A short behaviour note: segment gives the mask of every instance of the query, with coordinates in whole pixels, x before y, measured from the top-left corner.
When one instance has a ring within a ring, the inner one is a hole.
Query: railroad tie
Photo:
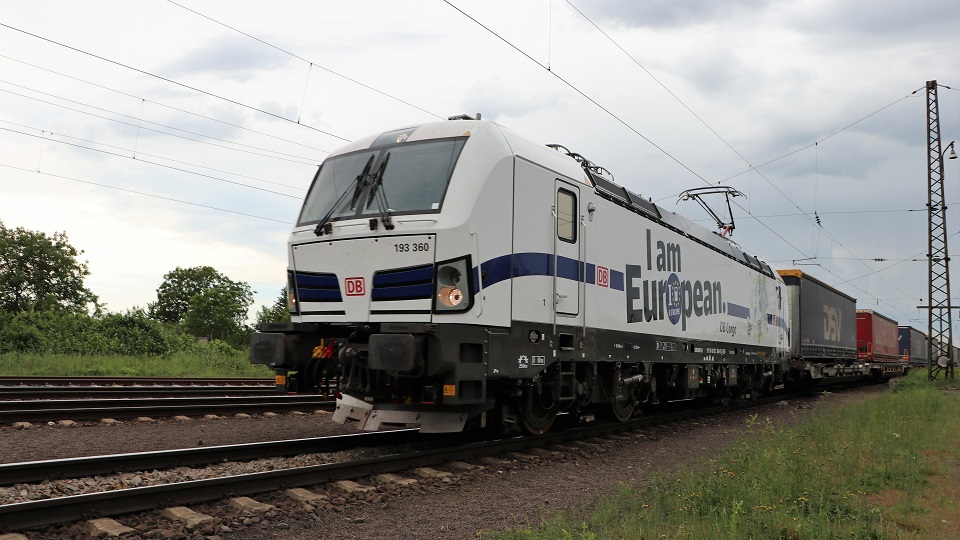
[[[284,492],[286,496],[297,501],[312,504],[316,503],[318,501],[325,501],[329,499],[327,495],[316,493],[303,488],[293,488],[287,490]]]
[[[355,482],[347,480],[340,480],[333,484],[334,487],[342,491],[349,493],[365,493],[375,491],[376,487],[361,485]]]
[[[256,513],[263,513],[275,509],[276,506],[260,502],[248,497],[237,497],[229,500],[229,504],[230,506],[243,512]]]
[[[86,529],[89,534],[96,537],[118,537],[135,531],[133,528],[127,527],[112,519],[108,518],[93,519],[86,522]]]
[[[416,479],[408,478],[404,478],[397,475],[387,473],[376,476],[376,480],[382,484],[392,484],[402,486],[408,486],[419,483]]]
[[[196,512],[186,507],[172,507],[164,509],[161,513],[166,518],[183,523],[189,528],[192,528],[205,523],[215,521],[214,517],[204,514]]]

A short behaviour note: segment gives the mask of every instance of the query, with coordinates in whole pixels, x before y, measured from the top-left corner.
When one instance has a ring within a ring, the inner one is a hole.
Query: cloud
[[[663,0],[597,0],[589,2],[579,2],[574,4],[589,17],[593,18],[593,13],[603,19],[622,25],[633,27],[668,28],[691,24],[696,24],[737,17],[744,12],[761,12],[774,2],[767,0],[734,0],[719,2],[712,0],[695,0],[685,1]]]
[[[237,82],[247,82],[257,77],[260,72],[284,67],[294,62],[302,62],[282,52],[243,36],[230,35],[212,40],[182,54],[159,71],[166,76],[174,77],[187,75],[210,74]]]
[[[884,47],[905,42],[915,42],[942,41],[945,32],[956,34],[960,17],[960,3],[937,0],[914,0],[910,2],[877,2],[865,0],[848,0],[841,2],[822,2],[814,5],[806,4],[795,4],[784,11],[795,28],[811,35],[811,43],[826,49],[831,49],[838,46],[863,48],[868,47]]]

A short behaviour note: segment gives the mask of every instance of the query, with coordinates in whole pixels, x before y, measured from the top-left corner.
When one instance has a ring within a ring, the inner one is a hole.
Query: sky
[[[945,0],[870,2],[863,0],[709,0],[363,1],[280,1],[268,3],[178,0],[72,2],[0,0],[0,218],[6,226],[65,233],[91,268],[86,284],[112,312],[152,303],[165,274],[175,268],[208,265],[256,290],[253,311],[277,298],[286,280],[286,241],[315,170],[329,152],[365,135],[474,112],[541,143],[560,143],[612,172],[617,182],[712,229],[716,226],[694,202],[677,202],[683,189],[722,184],[743,192],[733,208],[735,242],[777,268],[798,268],[858,299],[858,304],[925,331],[927,294],[927,81],[937,79],[942,147],[960,137],[960,2]],[[953,303],[960,304],[960,160],[944,160]]]

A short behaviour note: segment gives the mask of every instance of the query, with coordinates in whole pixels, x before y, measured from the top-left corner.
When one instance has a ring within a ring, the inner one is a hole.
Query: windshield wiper
[[[388,152],[381,163],[370,187],[370,192],[367,199],[367,206],[368,208],[375,198],[377,204],[378,212],[386,230],[393,230],[394,226],[392,223],[391,214],[385,193],[382,186],[383,182],[384,173],[390,158],[390,153]]]
[[[368,176],[372,167],[375,155],[371,155],[366,164],[363,170],[354,180],[352,184],[347,187],[331,207],[324,217],[320,220],[315,228],[314,232],[316,236],[320,236],[324,234],[331,234],[332,228],[329,224],[330,219],[345,198],[351,187],[354,187],[351,204],[351,208],[355,206],[358,198],[367,185],[366,179]]]

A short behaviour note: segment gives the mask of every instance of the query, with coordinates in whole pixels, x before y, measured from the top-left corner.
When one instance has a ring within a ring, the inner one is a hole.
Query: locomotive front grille
[[[302,302],[342,302],[342,298],[338,279],[336,275],[331,273],[314,273],[296,272],[296,283],[299,300]]]
[[[433,287],[434,269],[432,264],[424,265],[400,269],[383,270],[375,273],[373,277],[373,286],[371,294],[371,301],[422,300],[431,298],[433,293]]]

